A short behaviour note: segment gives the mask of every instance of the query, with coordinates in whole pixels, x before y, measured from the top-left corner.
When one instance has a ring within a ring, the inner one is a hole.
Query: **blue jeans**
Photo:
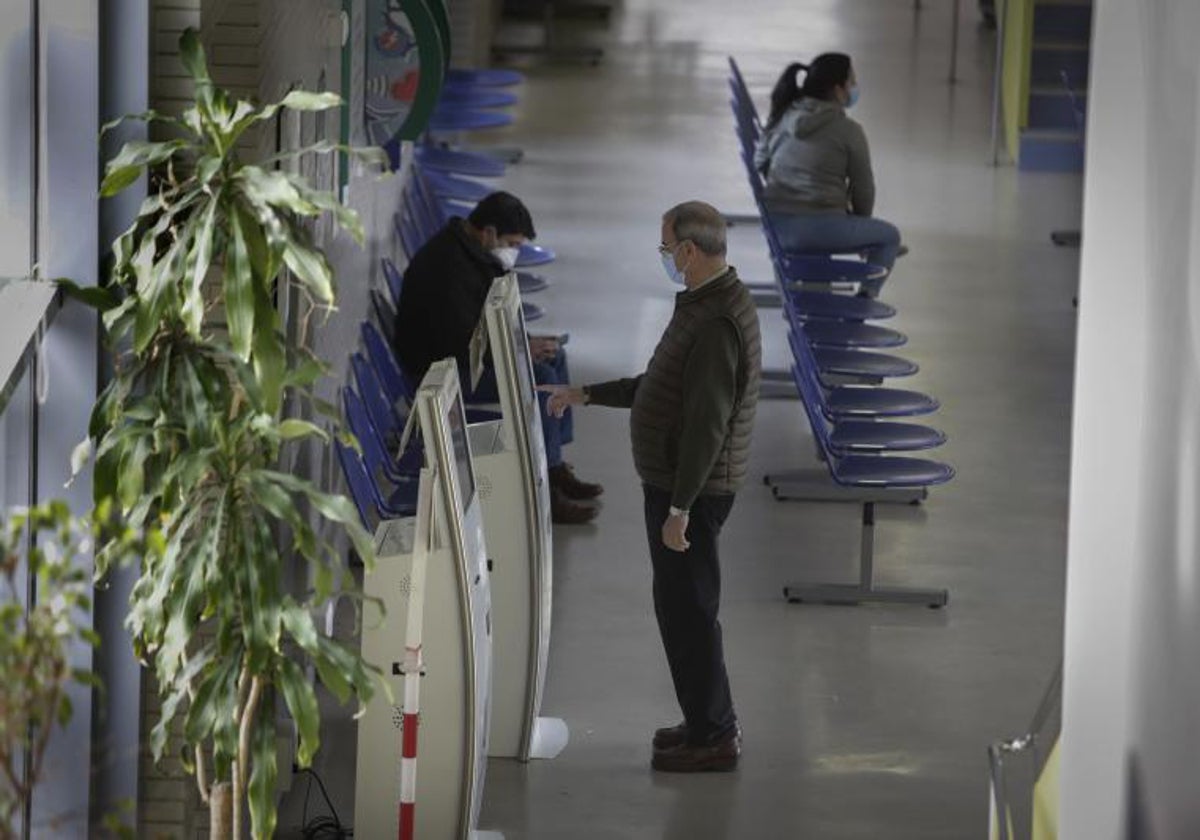
[[[573,415],[569,407],[561,418],[552,417],[546,409],[548,395],[539,392],[537,396],[541,412],[542,429],[548,467],[555,467],[563,464],[562,447],[573,441]],[[537,385],[550,384],[570,384],[570,379],[566,351],[560,348],[555,357],[547,361],[533,363],[534,380]],[[468,404],[481,403],[496,403],[500,400],[494,367],[487,365],[476,388],[463,398]],[[463,378],[464,383],[470,380]]]
[[[814,213],[810,214],[772,214],[770,219],[781,245],[785,251],[843,253],[862,252],[870,263],[884,267],[890,272],[895,261],[900,243],[900,232],[893,224],[878,218],[836,213]],[[862,289],[873,297],[877,296],[886,277],[862,282]]]

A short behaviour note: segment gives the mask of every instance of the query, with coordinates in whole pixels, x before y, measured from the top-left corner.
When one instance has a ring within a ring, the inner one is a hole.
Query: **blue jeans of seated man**
[[[772,214],[771,219],[780,243],[785,251],[863,252],[869,262],[891,270],[896,259],[900,243],[900,233],[895,225],[878,218],[836,213],[814,213],[810,214]],[[877,296],[886,277],[862,282],[861,288],[873,297]]]
[[[552,417],[546,410],[548,395],[539,392],[537,396],[541,412],[541,420],[548,467],[555,467],[563,463],[562,446],[573,442],[573,415],[569,407],[561,418]],[[537,385],[550,384],[569,384],[570,380],[566,351],[560,348],[555,357],[549,360],[533,363],[534,380]],[[494,367],[489,365],[484,371],[476,388],[464,397],[467,403],[496,403],[500,401]],[[463,382],[470,381],[464,377]]]

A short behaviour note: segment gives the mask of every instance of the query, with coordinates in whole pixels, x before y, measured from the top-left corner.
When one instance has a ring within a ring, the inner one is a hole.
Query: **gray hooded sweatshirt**
[[[867,141],[862,127],[847,115],[841,105],[835,102],[806,97],[793,104],[772,128],[764,132],[755,149],[755,166],[767,179],[763,198],[769,212],[794,214],[846,212],[869,217],[873,209],[875,189]]]

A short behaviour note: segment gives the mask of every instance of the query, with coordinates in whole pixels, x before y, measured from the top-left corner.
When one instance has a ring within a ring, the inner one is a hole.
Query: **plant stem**
[[[234,817],[233,821],[235,837],[240,837],[241,825],[241,803],[245,795],[250,758],[250,737],[265,684],[261,676],[255,676],[252,680],[248,699],[242,710],[239,735],[238,757],[234,767],[234,789],[233,793]]]
[[[203,747],[201,744],[194,747],[195,753],[195,759],[196,773],[195,777],[202,802],[206,805],[210,804],[210,793],[208,787],[207,773]]]

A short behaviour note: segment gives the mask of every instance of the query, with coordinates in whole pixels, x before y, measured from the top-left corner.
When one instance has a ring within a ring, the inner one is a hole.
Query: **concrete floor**
[[[582,476],[608,488],[595,526],[556,529],[554,632],[544,712],[567,719],[572,741],[559,759],[540,763],[490,762],[482,824],[514,840],[685,838],[964,838],[985,836],[987,743],[1023,731],[1060,656],[1077,252],[1053,248],[1048,231],[1078,225],[1080,178],[1025,174],[989,164],[992,33],[978,26],[973,3],[963,3],[958,84],[948,85],[951,2],[925,2],[920,12],[902,0],[764,0],[738,5],[712,0],[627,0],[600,39],[609,51],[600,66],[549,64],[531,67],[515,127],[486,139],[524,147],[527,156],[502,182],[532,208],[541,241],[560,255],[545,271],[554,286],[533,298],[552,314],[534,327],[570,331],[573,373],[580,383],[640,372],[670,314],[673,293],[655,254],[661,211],[678,201],[699,197],[733,213],[752,209],[728,112],[726,55],[736,55],[762,110],[771,84],[784,64],[835,48],[852,54],[863,96],[855,112],[871,140],[878,185],[877,214],[898,224],[912,253],[899,263],[882,296],[900,309],[892,325],[911,337],[902,354],[921,363],[921,374],[901,384],[936,395],[944,407],[930,420],[951,436],[937,456],[954,464],[959,476],[920,507],[888,507],[879,512],[876,576],[883,583],[944,586],[952,593],[949,608],[797,606],[782,600],[780,586],[795,579],[852,580],[858,555],[858,512],[853,505],[775,502],[758,480],[765,471],[814,463],[806,424],[794,400],[762,403],[755,437],[753,482],[741,493],[723,538],[725,642],[734,695],[744,732],[744,760],[735,774],[687,777],[654,774],[649,768],[651,731],[679,718],[653,618],[639,492],[630,457],[624,412],[582,409],[569,458]],[[731,229],[729,258],[746,280],[770,279],[765,244],[755,226]],[[761,311],[769,367],[786,366],[785,326],[776,309]]]

